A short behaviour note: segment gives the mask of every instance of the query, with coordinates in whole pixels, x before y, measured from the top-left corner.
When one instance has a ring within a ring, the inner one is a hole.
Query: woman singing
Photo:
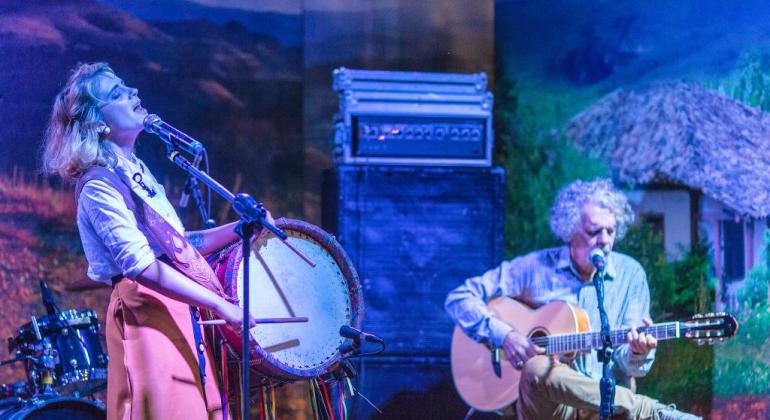
[[[227,300],[211,270],[201,256],[224,247],[238,240],[231,224],[208,230],[187,233],[160,185],[143,162],[134,155],[134,146],[147,112],[141,105],[137,89],[128,87],[106,63],[79,64],[55,100],[45,140],[43,169],[76,184],[78,229],[89,265],[88,274],[90,278],[113,286],[106,319],[107,350],[109,355],[107,405],[109,419],[204,419],[213,417],[223,409],[208,350],[200,354],[196,351],[194,328],[189,305],[210,310],[237,329],[243,321],[241,308]],[[206,360],[205,385],[199,371],[199,357]]]

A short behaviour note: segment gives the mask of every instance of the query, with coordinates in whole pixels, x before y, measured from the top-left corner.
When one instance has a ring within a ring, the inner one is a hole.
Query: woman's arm
[[[208,255],[222,249],[241,239],[235,231],[238,222],[232,222],[227,224],[209,229],[197,231],[188,231],[185,235],[189,242],[203,255]],[[267,211],[267,220],[271,223],[275,223],[269,211]],[[257,232],[257,237],[263,232]]]
[[[164,295],[184,303],[212,310],[223,319],[235,327],[239,327],[243,319],[243,309],[235,305],[197,283],[188,279],[182,274],[163,262],[156,260],[141,272],[135,280],[141,284]],[[250,326],[254,326],[253,320],[250,319]]]
[[[211,291],[189,279],[171,267],[157,260],[145,236],[139,229],[133,213],[127,208],[121,195],[112,187],[100,180],[92,180],[84,186],[79,198],[79,211],[83,212],[120,270],[123,276],[137,280],[141,284],[179,301],[213,310],[221,317],[232,324],[239,324],[242,320],[242,310]]]
[[[224,248],[240,239],[235,230],[238,222],[232,222],[227,224],[209,229],[197,231],[188,231],[185,235],[189,242],[193,246],[203,255],[207,255]]]

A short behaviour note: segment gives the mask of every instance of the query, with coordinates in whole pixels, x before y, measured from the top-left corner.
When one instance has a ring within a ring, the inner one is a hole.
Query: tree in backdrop
[[[516,81],[507,75],[503,65],[499,63],[496,78],[494,119],[495,141],[495,163],[505,169],[507,179],[505,233],[505,251],[508,258],[558,244],[558,239],[551,233],[548,223],[550,208],[560,188],[577,178],[586,180],[609,176],[609,169],[603,164],[588,157],[562,135],[559,127],[540,127],[530,119],[520,116]]]
[[[710,248],[706,242],[699,242],[685,252],[683,258],[675,261],[667,261],[662,235],[647,224],[641,223],[631,227],[626,237],[618,246],[619,250],[636,258],[642,265],[647,273],[651,296],[651,317],[656,322],[661,322],[687,319],[697,313],[705,313],[713,310],[715,283],[712,275]],[[711,411],[711,399],[713,391],[714,349],[683,340],[660,341],[654,367],[648,375],[638,380],[638,392],[659,399],[674,402],[687,409],[708,417]]]
[[[748,273],[742,286],[737,293],[738,306],[736,310],[740,323],[740,328],[736,337],[724,345],[717,348],[714,378],[714,395],[727,398],[746,398],[747,404],[751,405],[751,397],[758,396],[766,398],[770,392],[770,306],[768,302],[770,298],[770,233],[766,232],[761,257]],[[737,100],[770,113],[770,52],[756,51],[745,55],[739,68],[729,76],[708,82],[707,86]],[[743,407],[747,416],[762,417],[757,411],[747,407]],[[764,417],[769,414],[765,410]]]
[[[762,257],[749,272],[743,285],[738,292],[738,316],[740,323],[739,335],[718,349],[715,376],[715,394],[728,397],[739,396],[766,396],[770,390],[770,305],[768,305],[768,290],[770,283],[770,254],[767,249],[770,244],[770,234],[765,233]]]

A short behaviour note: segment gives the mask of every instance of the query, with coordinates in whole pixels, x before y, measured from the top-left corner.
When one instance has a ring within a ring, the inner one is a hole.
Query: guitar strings
[[[533,343],[549,350],[565,351],[574,350],[587,347],[591,348],[602,343],[601,332],[584,332],[586,333],[542,336],[536,337],[532,339]],[[685,330],[676,322],[659,324],[637,328],[638,331],[652,334],[659,338],[665,339],[676,336],[677,326],[681,331]],[[626,334],[631,331],[631,327],[626,329],[613,331],[610,333],[612,342],[625,341]]]

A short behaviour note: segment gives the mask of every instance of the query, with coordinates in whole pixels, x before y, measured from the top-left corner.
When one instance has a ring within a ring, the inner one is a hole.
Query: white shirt
[[[89,263],[87,275],[94,280],[111,284],[111,278],[117,275],[134,278],[155,261],[163,252],[161,248],[143,226],[137,223],[135,215],[128,208],[121,193],[102,180],[94,179],[85,184],[78,198],[77,215],[77,223],[85,255]],[[177,230],[184,235],[184,227],[165,193],[165,189],[160,185],[141,160],[133,156],[129,159],[119,156],[117,167],[123,169],[130,178],[136,173],[141,173],[143,183],[157,194],[149,198],[149,193],[137,183],[132,181],[130,187]]]

